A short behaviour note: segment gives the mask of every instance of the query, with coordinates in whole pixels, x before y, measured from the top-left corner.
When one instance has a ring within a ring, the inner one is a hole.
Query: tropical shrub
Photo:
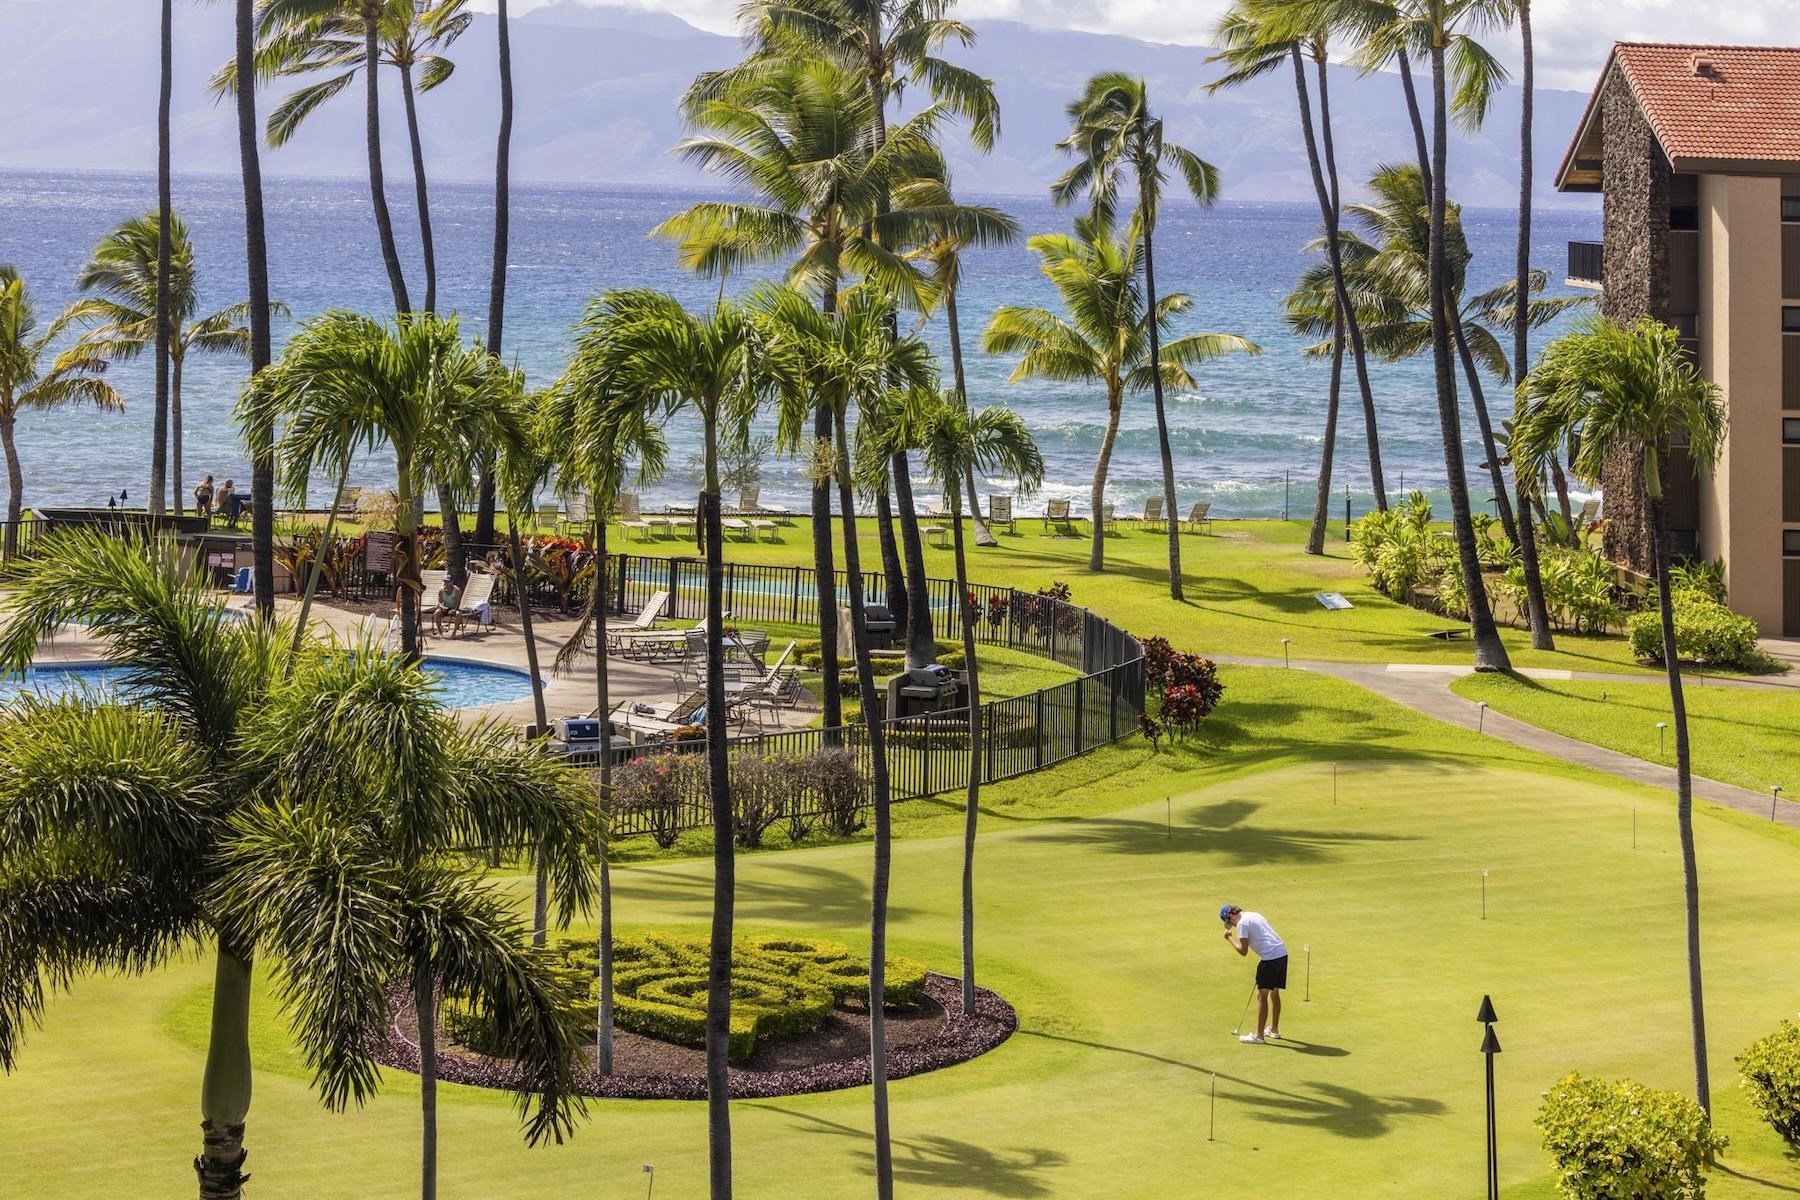
[[[1608,1081],[1571,1073],[1549,1090],[1535,1120],[1550,1156],[1561,1194],[1574,1200],[1701,1200],[1705,1193],[1704,1167],[1729,1143],[1725,1135],[1715,1131],[1695,1100],[1674,1092],[1653,1089],[1629,1080]]]
[[[1741,1072],[1741,1082],[1758,1114],[1789,1143],[1800,1146],[1800,1025],[1785,1019],[1775,1032],[1749,1046],[1736,1060]]]
[[[1676,653],[1679,660],[1729,666],[1748,666],[1756,660],[1758,631],[1754,621],[1738,614],[1701,592],[1673,590]],[[1629,623],[1630,644],[1633,655],[1639,659],[1662,662],[1663,650],[1660,611],[1651,610],[1633,615]]]
[[[1580,633],[1605,634],[1621,620],[1622,613],[1615,599],[1615,569],[1595,551],[1545,545],[1540,552],[1540,577],[1544,586],[1545,602],[1553,629]],[[1528,603],[1523,565],[1514,562],[1494,583],[1495,594],[1513,604],[1517,624],[1528,624]]]
[[[764,756],[751,751],[740,751],[730,758],[731,795],[734,814],[734,839],[737,845],[746,848],[759,848],[767,830],[783,819],[793,806],[796,778],[794,757],[785,755]]]
[[[852,836],[865,826],[863,811],[865,795],[865,783],[853,754],[848,749],[828,747],[813,751],[795,759],[793,769],[799,793],[794,802],[796,806],[807,805],[814,809],[827,832],[838,837]]]
[[[1721,604],[1727,603],[1728,598],[1725,580],[1726,565],[1723,557],[1712,560],[1692,561],[1676,564],[1670,569],[1672,590],[1678,596],[1684,592],[1696,593]]]
[[[1400,504],[1384,512],[1372,512],[1353,524],[1351,543],[1352,558],[1370,574],[1372,585],[1379,591],[1404,603],[1413,603],[1419,587],[1443,574],[1446,562],[1451,559],[1447,537],[1433,530],[1431,505],[1423,492],[1414,491]]]
[[[759,1039],[816,1031],[836,1008],[851,1006],[866,1009],[869,963],[840,944],[820,939],[783,936],[737,939],[732,948],[732,1011],[729,1039],[729,1058],[740,1064],[749,1059]],[[709,947],[704,939],[652,934],[614,939],[614,1018],[620,1029],[683,1045],[704,1046]],[[597,949],[591,941],[556,940],[547,951],[558,973],[581,985],[571,993],[572,1017],[587,1026],[593,1025],[597,985]],[[480,1053],[497,1053],[492,1024],[485,1013],[453,1000],[444,1007],[444,1030],[455,1043]],[[924,999],[927,968],[912,960],[891,956],[887,961],[884,1009],[895,1010],[914,1008]]]
[[[675,843],[683,827],[684,807],[691,803],[701,803],[708,785],[709,773],[704,755],[669,753],[648,756],[621,764],[613,773],[613,814],[619,818],[637,817],[643,820],[657,846],[667,849]]]

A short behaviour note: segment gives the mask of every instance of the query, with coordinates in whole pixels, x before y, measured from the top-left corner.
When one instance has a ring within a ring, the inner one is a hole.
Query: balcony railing
[[[1604,274],[1604,244],[1599,242],[1571,241],[1568,245],[1568,259],[1567,282],[1573,286],[1597,288],[1603,286]]]

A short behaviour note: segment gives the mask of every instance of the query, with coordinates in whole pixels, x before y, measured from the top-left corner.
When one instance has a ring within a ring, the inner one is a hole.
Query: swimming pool
[[[435,678],[446,706],[460,708],[500,704],[528,698],[531,694],[530,678],[526,671],[457,659],[426,657],[425,670]],[[59,697],[85,689],[111,694],[118,686],[124,669],[105,662],[41,663],[28,668],[23,678],[15,676],[0,678],[0,703],[30,691],[44,697]]]

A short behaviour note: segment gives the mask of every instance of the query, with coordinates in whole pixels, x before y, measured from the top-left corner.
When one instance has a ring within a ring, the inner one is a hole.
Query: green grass
[[[1500,1013],[1499,1105],[1503,1180],[1513,1200],[1552,1195],[1531,1119],[1540,1092],[1570,1068],[1686,1088],[1688,1052],[1678,853],[1668,798],[1622,787],[1419,717],[1338,682],[1301,672],[1230,670],[1226,704],[1198,737],[1156,755],[1134,743],[990,791],[978,867],[980,977],[1019,1006],[1021,1033],[976,1063],[892,1085],[897,1174],[906,1193],[1028,1198],[1251,1194],[1251,1179],[1277,1180],[1284,1195],[1477,1196],[1483,1119],[1475,1004],[1491,992]],[[61,1198],[176,1194],[190,1187],[210,971],[187,962],[143,979],[83,979],[25,1046],[20,1071],[0,1083],[0,1177]],[[1791,965],[1800,955],[1800,894],[1792,887],[1800,837],[1702,804],[1699,825],[1716,1107],[1733,1145],[1709,1194],[1716,1200],[1774,1197],[1800,1187],[1800,1163],[1749,1115],[1730,1056],[1796,1007]],[[452,1086],[442,1094],[443,1196],[637,1194],[643,1161],[657,1164],[657,1196],[703,1195],[707,1161],[703,1105],[604,1102],[569,1145],[527,1151],[505,1097]],[[416,1193],[416,1084],[395,1072],[366,1110],[342,1116],[323,1113],[265,995],[252,1026],[259,1072],[248,1135],[258,1197],[403,1197]],[[738,1190],[748,1196],[865,1194],[869,1186],[868,1091],[734,1105]],[[868,846],[849,843],[743,857],[737,907],[743,930],[799,930],[866,945]],[[958,806],[918,801],[896,812],[892,950],[949,972],[957,967]],[[1249,967],[1223,948],[1212,913],[1226,899],[1267,912],[1298,953],[1285,1024],[1294,1047],[1240,1047],[1230,1035],[1249,985]],[[701,931],[709,910],[710,864],[666,856],[615,872],[621,930]],[[1217,1140],[1207,1141],[1209,1089],[1218,1087]],[[1480,871],[1490,871],[1487,920],[1480,918]],[[1305,995],[1304,945],[1312,946],[1311,1002]],[[523,902],[528,879],[501,881]]]
[[[1672,720],[1666,685],[1533,680],[1511,676],[1481,675],[1456,680],[1453,689],[1469,699],[1486,701],[1493,709],[1531,724],[1643,759],[1674,765],[1673,732],[1665,734],[1659,755],[1657,723]],[[1692,672],[1684,679],[1694,771],[1701,776],[1765,792],[1776,783],[1800,800],[1800,760],[1796,756],[1800,727],[1800,691],[1702,685]]]
[[[1086,538],[1044,537],[1037,521],[1020,520],[1016,536],[1001,531],[997,548],[977,548],[968,536],[970,580],[1033,589],[1058,579],[1072,586],[1074,602],[1088,606],[1137,633],[1161,635],[1189,650],[1280,658],[1284,636],[1293,657],[1340,661],[1468,663],[1472,657],[1468,641],[1446,642],[1427,636],[1456,623],[1394,602],[1370,587],[1366,574],[1350,560],[1339,524],[1319,557],[1305,555],[1306,523],[1259,520],[1214,522],[1211,534],[1182,534],[1186,603],[1177,607],[1168,597],[1166,536],[1125,525],[1106,542],[1107,571],[1096,575],[1087,569],[1090,542]],[[1502,632],[1516,665],[1641,673],[1622,637],[1558,635],[1558,652],[1532,651],[1526,631],[1508,628]],[[733,562],[811,563],[810,521],[802,519],[781,528],[782,543],[730,543],[726,553]],[[666,555],[691,552],[691,543],[668,538],[623,541],[622,530],[609,534],[609,546],[617,550]],[[950,551],[926,546],[927,572],[944,578],[954,575]],[[1341,591],[1356,607],[1348,612],[1329,612],[1312,599],[1319,591]],[[872,521],[858,524],[864,565],[880,563]]]

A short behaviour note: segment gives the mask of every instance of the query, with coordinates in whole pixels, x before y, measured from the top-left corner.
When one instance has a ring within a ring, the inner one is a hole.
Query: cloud
[[[1785,42],[1785,24],[1794,14],[1790,4],[1756,0],[1734,4],[1696,4],[1691,0],[1536,0],[1532,8],[1539,85],[1589,91],[1613,41],[1642,40],[1764,44]],[[1229,0],[963,0],[957,12],[967,20],[1004,19],[1044,26],[1125,35],[1149,41],[1203,44]],[[717,32],[732,32],[737,0],[643,0],[622,6],[672,13],[702,28]],[[1514,69],[1521,55],[1512,35],[1498,34],[1487,39],[1492,50]],[[512,11],[522,14],[554,0],[511,0]],[[492,10],[494,0],[477,0],[476,7]]]

